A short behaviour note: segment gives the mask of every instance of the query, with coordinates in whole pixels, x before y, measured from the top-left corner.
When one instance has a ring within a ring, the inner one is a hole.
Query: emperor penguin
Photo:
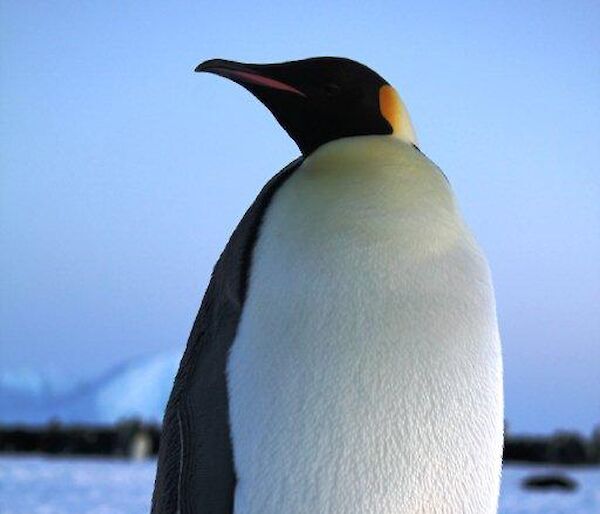
[[[485,514],[497,511],[503,442],[503,396],[501,351],[492,283],[486,259],[461,216],[448,181],[440,169],[419,150],[408,113],[396,90],[372,69],[346,58],[323,57],[275,64],[245,64],[216,58],[202,63],[195,70],[220,75],[240,84],[262,102],[296,143],[302,154],[273,177],[264,187],[238,225],[217,262],[187,344],[164,416],[152,510],[156,514],[381,514],[418,513]]]

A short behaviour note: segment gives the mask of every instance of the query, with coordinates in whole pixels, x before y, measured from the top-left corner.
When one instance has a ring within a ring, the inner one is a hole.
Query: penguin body
[[[459,215],[447,183],[440,171],[409,143],[385,136],[365,136],[332,141],[312,154],[279,189],[266,212],[255,246],[245,305],[228,360],[228,383],[234,460],[238,478],[235,499],[235,514],[326,512],[352,514],[382,514],[423,512],[476,513],[495,512],[502,441],[501,360],[492,289],[486,261]]]
[[[348,59],[318,58],[271,65],[251,65],[219,60],[206,61],[196,69],[228,77],[244,86],[266,105],[304,154],[269,181],[238,225],[216,265],[191,334],[164,417],[153,503],[153,513],[256,514],[495,513],[500,479],[503,430],[502,366],[492,284],[486,260],[462,219],[443,173],[417,149],[410,119],[395,90],[373,71]]]

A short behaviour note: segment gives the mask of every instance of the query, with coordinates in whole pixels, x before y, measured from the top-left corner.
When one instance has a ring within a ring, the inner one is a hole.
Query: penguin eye
[[[328,83],[323,86],[323,90],[325,94],[327,97],[331,97],[335,96],[339,93],[341,89],[339,85],[334,83]]]

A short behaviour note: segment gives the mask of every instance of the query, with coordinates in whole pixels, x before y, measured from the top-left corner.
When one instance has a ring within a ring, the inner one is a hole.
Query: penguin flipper
[[[235,337],[246,295],[248,276],[253,249],[264,214],[275,192],[303,161],[302,156],[284,168],[265,185],[234,231],[215,267],[187,343],[164,416],[152,505],[152,514],[232,514],[236,481],[230,435],[226,369],[228,352]]]

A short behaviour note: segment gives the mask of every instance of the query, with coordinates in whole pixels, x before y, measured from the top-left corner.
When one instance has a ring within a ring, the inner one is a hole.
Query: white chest
[[[372,137],[338,141],[319,150],[286,182],[269,207],[255,249],[247,299],[228,365],[230,408],[235,467],[238,477],[235,502],[235,514],[304,513],[382,514],[402,512],[495,512],[498,491],[502,438],[502,394],[501,361],[493,295],[486,263],[455,211],[451,195],[440,173],[410,146],[390,138]]]

